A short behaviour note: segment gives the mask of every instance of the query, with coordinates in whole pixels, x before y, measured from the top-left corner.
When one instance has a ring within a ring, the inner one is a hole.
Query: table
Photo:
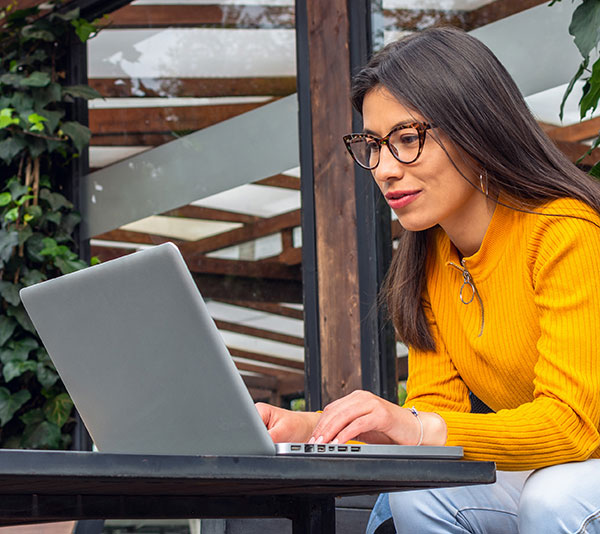
[[[1,450],[0,455],[0,525],[70,520],[146,518],[159,519],[184,518],[266,517],[284,517],[292,520],[294,534],[331,533],[335,531],[334,497],[436,487],[490,483],[496,479],[494,462],[471,462],[463,460],[299,457],[250,457],[131,455],[90,452]]]

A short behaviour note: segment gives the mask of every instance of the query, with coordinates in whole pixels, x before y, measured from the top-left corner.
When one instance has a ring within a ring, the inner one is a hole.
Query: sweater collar
[[[501,204],[496,204],[495,210],[480,247],[473,255],[464,257],[461,262],[458,250],[440,227],[438,246],[446,265],[453,263],[457,266],[461,265],[469,271],[475,280],[483,280],[493,271],[499,261],[503,257],[509,234],[519,213],[512,209]]]

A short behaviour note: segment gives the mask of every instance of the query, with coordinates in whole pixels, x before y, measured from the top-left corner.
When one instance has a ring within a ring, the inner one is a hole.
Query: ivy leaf
[[[22,139],[18,137],[10,137],[0,142],[0,158],[8,165],[10,164],[16,155],[20,153],[22,149],[26,148],[26,143]]]
[[[0,281],[0,294],[5,301],[14,306],[18,306],[20,303],[19,291],[23,286],[20,284],[14,284],[8,281]]]
[[[22,277],[22,281],[25,286],[29,286],[40,282],[46,280],[46,276],[38,270],[33,269],[28,271],[26,275]]]
[[[14,207],[9,210],[5,213],[4,218],[5,220],[10,222],[14,222],[18,219],[19,215],[19,209],[18,207]]]
[[[69,209],[73,207],[73,204],[62,195],[58,193],[52,193],[49,189],[44,188],[40,192],[39,196],[41,200],[48,202],[52,211],[57,211],[64,207]]]
[[[64,111],[54,111],[43,109],[42,111],[43,115],[47,120],[46,127],[50,133],[54,133],[58,126],[65,113]]]
[[[21,304],[19,307],[12,307],[7,310],[7,315],[10,317],[14,317],[21,326],[27,331],[33,334],[37,334],[35,328],[24,308]]]
[[[21,81],[21,86],[32,87],[45,87],[50,84],[51,78],[49,74],[44,72],[39,71],[35,71],[29,76]]]
[[[45,87],[34,89],[32,93],[35,103],[36,109],[44,108],[47,104],[52,103],[59,102],[62,97],[62,89],[60,83],[52,82]]]
[[[18,199],[23,195],[29,193],[29,187],[21,183],[17,178],[14,178],[9,181],[8,186],[9,189],[13,198]]]
[[[50,388],[57,382],[59,377],[55,370],[42,363],[38,363],[37,366],[36,376],[41,385],[46,389]]]
[[[21,86],[21,82],[24,78],[24,76],[17,74],[7,73],[0,76],[0,84],[9,85],[15,87]]]
[[[56,267],[58,267],[62,274],[68,274],[79,270],[87,267],[87,265],[84,261],[77,259],[69,259],[60,257],[56,257],[54,261]]]
[[[0,110],[0,129],[3,129],[9,126],[17,124],[18,125],[21,120],[17,117],[13,117],[14,109],[9,107]]]
[[[97,30],[96,26],[89,22],[84,19],[76,19],[71,21],[71,24],[75,27],[75,32],[82,42],[86,42]]]
[[[36,408],[27,412],[19,417],[22,422],[27,425],[31,425],[40,423],[45,420],[45,418],[41,408]]]
[[[63,426],[70,416],[73,408],[73,403],[68,394],[66,393],[61,393],[46,403],[43,408],[43,411],[48,421],[57,425],[59,428]]]
[[[26,39],[33,39],[46,41],[51,42],[56,40],[56,36],[51,32],[47,30],[40,29],[33,24],[21,28],[21,35]]]
[[[0,228],[0,268],[3,268],[4,264],[9,261],[13,253],[14,248],[18,245],[18,233],[14,231],[7,232],[6,230]]]
[[[569,33],[574,37],[574,41],[580,52],[583,58],[588,57],[590,53],[597,45],[600,39],[600,2],[597,0],[584,0],[582,4],[577,7],[573,14],[569,29]]]
[[[0,318],[0,346],[3,346],[6,341],[11,337],[17,325],[16,321],[6,316],[2,315]]]
[[[0,386],[0,425],[3,426],[11,420],[16,412],[31,398],[31,394],[25,390],[21,390],[11,395],[8,389]]]
[[[7,205],[12,201],[12,197],[10,193],[11,192],[3,192],[1,193],[0,194],[0,207],[3,207]]]
[[[25,213],[29,215],[34,219],[38,219],[42,217],[43,213],[42,207],[38,206],[32,205],[25,208]]]
[[[44,248],[42,241],[44,237],[41,233],[35,233],[26,241],[26,251],[27,257],[35,262],[42,263],[45,261],[45,257],[40,254],[40,253]]]
[[[598,162],[590,169],[589,174],[594,177],[598,179],[600,179],[600,162]]]
[[[37,449],[41,448],[48,449],[56,449],[60,447],[62,435],[59,427],[56,425],[47,421],[44,421],[38,424],[26,426],[26,427],[23,433],[22,446],[26,448]]]
[[[86,85],[76,85],[72,86],[62,87],[63,94],[66,94],[76,98],[82,98],[88,100],[98,98],[103,98],[101,94],[95,89]]]
[[[33,231],[31,227],[30,226],[26,226],[26,227],[18,231],[19,246],[22,246],[33,233]],[[27,213],[24,217],[25,221],[29,217]]]
[[[26,372],[31,371],[36,371],[37,367],[37,362],[31,361],[26,361],[15,360],[5,363],[2,371],[5,382],[8,383],[12,380],[22,375]]]
[[[79,153],[88,145],[91,135],[89,128],[77,122],[66,122],[62,124],[61,129],[62,133],[71,139],[78,153]]]
[[[48,121],[47,118],[37,113],[30,113],[27,118],[28,121],[31,125],[29,129],[31,131],[42,132],[44,129],[44,125],[43,123]]]
[[[5,348],[0,351],[0,361],[5,364],[7,364],[12,361],[24,361],[28,360],[29,353],[33,350],[38,348],[39,344],[34,338],[29,337],[18,341],[10,341]]]

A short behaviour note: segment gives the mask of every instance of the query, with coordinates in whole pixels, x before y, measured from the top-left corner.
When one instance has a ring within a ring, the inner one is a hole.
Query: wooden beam
[[[279,232],[283,229],[292,227],[299,226],[301,222],[300,210],[296,210],[284,214],[261,220],[257,222],[191,243],[186,244],[181,246],[182,255],[188,252],[200,253],[204,253],[217,250],[245,242]]]
[[[197,106],[167,107],[100,109],[91,109],[89,113],[90,127],[93,135],[122,135],[130,132],[136,134],[168,134],[172,132],[187,132],[199,130],[242,114],[262,106],[268,102],[255,103]]]
[[[184,243],[184,241],[168,237],[132,231],[120,230],[114,230],[93,237],[93,239],[126,243],[152,245],[157,245],[168,242],[171,242],[179,246]]]
[[[236,333],[270,340],[302,347],[304,346],[304,342],[303,338],[287,334],[284,334],[260,328],[258,328],[222,320],[215,320],[215,323],[220,330],[224,330]]]
[[[496,0],[474,10],[466,12],[465,30],[469,31],[505,18],[520,12],[537,6],[543,4],[547,4],[549,0]]]
[[[300,179],[296,177],[280,174],[274,176],[263,179],[253,183],[259,185],[270,186],[274,187],[278,187],[287,189],[300,190]]]
[[[594,149],[591,154],[586,156],[580,161],[577,161],[588,151],[590,147],[581,143],[562,141],[554,141],[558,148],[574,163],[585,166],[592,166],[600,160],[600,149]]]
[[[245,301],[224,299],[218,299],[219,302],[244,308],[248,308],[268,313],[296,319],[303,320],[304,316],[303,312],[304,311],[280,304],[249,301]]]
[[[231,212],[229,211],[192,205],[188,205],[163,213],[162,215],[167,216],[191,218],[217,221],[232,222],[236,222],[246,224],[251,224],[264,219],[262,217],[240,213]]]
[[[255,352],[243,350],[231,347],[228,347],[231,356],[242,358],[259,362],[273,364],[303,372],[304,368],[304,363],[300,361],[297,361]]]
[[[600,117],[588,120],[571,125],[562,127],[557,127],[546,132],[554,141],[579,142],[596,137],[598,135],[600,128]]]
[[[303,300],[302,291],[302,282],[298,280],[288,280],[264,278],[260,279],[243,276],[229,276],[210,274],[191,273],[204,298],[219,300],[229,299],[251,301],[258,303],[274,303],[285,302],[301,304]]]
[[[305,62],[299,65],[301,80],[300,102],[305,104],[310,117],[309,123],[301,120],[301,163],[310,165],[312,172],[302,195],[311,203],[314,197],[314,227],[303,233],[306,239],[316,238],[316,266],[310,264],[317,277],[318,323],[318,351],[310,353],[314,337],[309,338],[308,381],[313,384],[312,373],[320,371],[320,398],[315,401],[311,387],[309,394],[309,408],[315,409],[362,387],[361,336],[356,226],[356,193],[353,164],[340,146],[338,132],[352,131],[352,111],[348,96],[350,92],[350,3],[345,0],[307,0],[296,3],[299,32],[297,42]],[[302,158],[307,153],[303,139],[309,139],[310,131],[312,162]],[[309,88],[309,99],[305,95],[305,88]],[[316,361],[311,354],[318,354]]]
[[[247,29],[294,29],[294,6],[259,6],[238,4],[234,5],[215,5],[129,5],[110,14],[109,19],[111,28],[144,28],[201,27]]]
[[[235,361],[235,365],[239,370],[252,372],[262,374],[264,375],[277,377],[281,379],[286,378],[295,378],[300,381],[303,380],[302,374],[297,372],[254,364],[247,363],[245,362]]]
[[[292,76],[283,77],[243,77],[221,78],[131,78],[127,79],[119,78],[93,78],[89,79],[89,85],[98,91],[103,97],[208,97],[265,96],[284,97],[296,92],[296,78]]]

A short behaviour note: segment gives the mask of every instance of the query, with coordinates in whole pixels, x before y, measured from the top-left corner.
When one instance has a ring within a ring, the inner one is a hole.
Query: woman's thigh
[[[523,486],[530,472],[507,472],[497,471],[497,480],[494,484],[402,492],[390,494],[390,504],[396,529],[399,534],[419,532],[425,534],[518,534],[518,511],[519,499]]]
[[[536,534],[540,532],[547,534],[600,534],[600,459],[593,459],[584,462],[570,463],[553,466],[535,471],[526,481],[521,497],[518,511],[520,534]]]

